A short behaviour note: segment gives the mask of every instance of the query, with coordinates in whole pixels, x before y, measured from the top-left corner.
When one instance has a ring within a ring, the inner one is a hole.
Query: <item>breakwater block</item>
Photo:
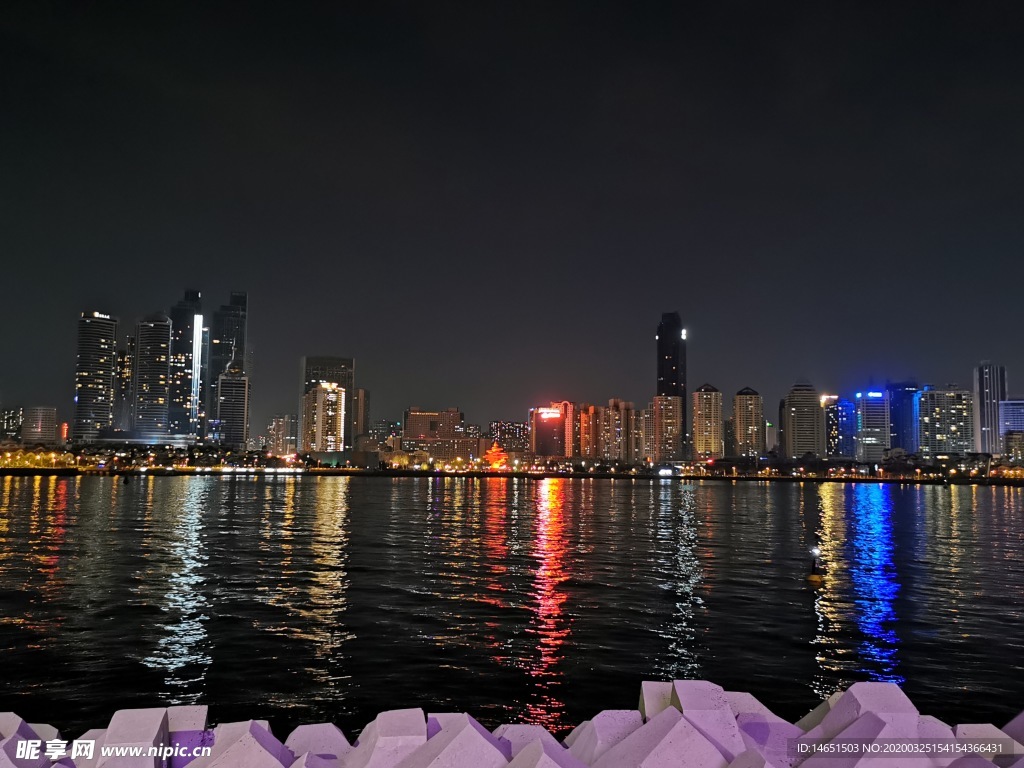
[[[115,712],[106,729],[103,746],[109,750],[126,752],[134,748],[142,748],[146,750],[152,747],[161,747],[169,743],[168,717],[166,708],[149,708],[145,709],[122,710]],[[162,759],[157,757],[116,754],[100,755],[95,768],[162,768]]]
[[[640,699],[638,708],[646,722],[673,705],[671,703],[672,693],[672,682],[644,681],[641,685]]]
[[[575,758],[589,765],[606,752],[643,725],[643,717],[638,710],[608,710],[600,713],[582,725],[569,750]]]
[[[328,723],[299,725],[283,743],[274,736],[266,721],[253,720],[208,726],[206,708],[191,706],[117,711],[106,729],[89,730],[75,741],[93,741],[96,746],[93,756],[46,755],[46,736],[58,734],[52,726],[29,724],[13,712],[0,713],[0,768],[302,768],[1024,768],[1024,713],[1000,728],[990,723],[949,724],[920,712],[894,683],[857,683],[832,695],[794,725],[784,720],[749,693],[726,691],[708,681],[643,682],[637,710],[604,710],[579,725],[561,741],[540,725],[508,722],[491,732],[467,713],[425,713],[421,708],[384,711],[366,725],[353,745],[335,725]],[[157,757],[123,754],[125,750],[169,747],[209,747],[210,755]],[[908,748],[894,753],[882,746],[929,745],[925,755]],[[119,747],[122,755],[104,752]]]
[[[509,764],[509,768],[589,768],[588,764],[577,759],[565,749],[544,740],[538,739],[525,746]]]
[[[410,755],[427,741],[426,732],[426,719],[422,709],[404,709],[382,712],[364,728],[352,751],[347,756],[343,764],[344,768],[395,768],[401,760]]]
[[[560,750],[566,750],[551,733],[541,726],[525,724],[503,724],[493,731],[493,735],[508,742],[511,748],[511,752],[513,759],[527,746],[536,741],[540,741]]]
[[[298,756],[307,753],[323,758],[339,759],[352,751],[352,747],[341,730],[331,723],[320,723],[322,724],[302,725],[296,728],[286,739],[285,746]]]
[[[715,746],[727,761],[731,761],[746,749],[734,715],[724,691],[721,687],[706,681],[674,681],[671,702],[702,735]]]

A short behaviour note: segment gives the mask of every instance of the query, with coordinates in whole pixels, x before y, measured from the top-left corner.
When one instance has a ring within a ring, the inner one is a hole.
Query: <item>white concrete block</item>
[[[553,735],[541,726],[526,724],[503,724],[493,731],[493,735],[508,742],[510,746],[513,759],[527,745],[538,740],[564,751],[564,748]]]
[[[551,743],[545,740],[539,739],[530,743],[520,750],[513,761],[509,763],[508,768],[587,768],[587,764],[580,761],[559,745]]]
[[[781,719],[755,697],[751,693],[743,692],[726,691],[725,694],[729,707],[735,718],[742,714],[758,714],[770,718]]]
[[[338,768],[341,762],[337,759],[331,759],[325,758],[309,753],[304,753],[298,756],[295,761],[289,768]]]
[[[365,727],[358,740],[354,749],[341,760],[343,768],[394,768],[403,759],[427,742],[426,719],[423,709],[416,709],[384,711]]]
[[[1000,729],[990,723],[984,724],[961,724],[954,727],[953,732],[958,742],[964,743],[986,744],[992,742],[994,748],[990,750],[978,751],[977,755],[997,763],[1002,762],[1009,762],[1009,760],[997,760],[996,757],[1009,758],[1015,758],[1024,756],[1024,746]]]
[[[668,707],[606,752],[593,764],[592,768],[689,768],[697,766],[704,768],[727,768],[728,763],[714,745],[710,742],[673,707]]]
[[[778,768],[755,750],[746,750],[735,758],[732,762],[730,762],[728,768]]]
[[[721,687],[707,681],[691,680],[673,682],[671,701],[672,705],[681,711],[686,719],[693,725],[712,743],[717,747],[727,762],[732,760],[746,749],[724,690]]]
[[[671,682],[644,681],[641,685],[641,694],[638,708],[646,722],[671,706],[672,686]]]
[[[508,765],[508,757],[495,744],[496,738],[467,715],[461,722],[447,720],[439,732],[430,738],[421,746],[400,761],[394,768],[503,768]]]
[[[472,727],[476,731],[502,754],[507,761],[512,759],[512,752],[511,745],[508,740],[493,734],[467,713],[441,713],[439,714],[427,714],[427,726],[428,740],[435,738],[437,733],[451,728],[460,729],[466,726]]]
[[[852,685],[841,695],[818,725],[808,731],[805,736],[809,740],[821,742],[830,740],[852,724],[860,717],[870,711],[894,727],[893,738],[915,738],[920,715],[918,711],[898,686],[892,683],[870,682],[860,682]]]
[[[202,731],[206,729],[208,712],[208,705],[182,705],[168,707],[168,728],[170,732],[181,731]]]
[[[119,710],[113,716],[106,730],[104,746],[109,749],[140,747],[144,749],[165,746],[169,740],[167,710],[163,708]],[[114,755],[101,755],[96,764],[98,768],[161,768],[161,757],[143,757],[120,755]]]
[[[825,700],[797,722],[796,725],[806,732],[817,726],[828,713],[837,700],[842,696],[842,691],[837,691],[832,694]]]
[[[582,731],[591,721],[589,720],[585,720],[573,729],[563,740],[564,745],[567,747],[571,747]]]
[[[572,755],[579,760],[589,765],[593,763],[609,749],[643,725],[643,717],[638,710],[605,710],[595,716],[579,734],[570,748]]]
[[[296,728],[285,741],[285,745],[293,751],[297,756],[307,752],[320,757],[342,757],[350,752],[352,748],[342,731],[333,724],[328,723],[302,725]]]

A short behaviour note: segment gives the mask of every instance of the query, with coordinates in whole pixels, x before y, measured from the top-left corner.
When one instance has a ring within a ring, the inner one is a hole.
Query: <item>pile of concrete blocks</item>
[[[863,681],[831,696],[794,725],[780,718],[749,693],[726,691],[709,681],[681,680],[672,682],[643,682],[637,710],[605,710],[579,725],[561,741],[537,724],[505,724],[491,732],[466,713],[426,713],[421,709],[388,710],[377,715],[351,744],[338,727],[328,723],[300,725],[283,742],[274,736],[267,722],[256,720],[208,726],[205,705],[117,711],[105,729],[88,731],[77,740],[96,744],[93,755],[32,754],[25,743],[60,744],[60,734],[50,725],[30,724],[11,713],[0,713],[0,768],[356,768],[798,768],[1024,768],[1024,711],[1000,729],[991,724],[948,725],[933,717],[922,716],[896,684]],[[125,755],[131,749],[165,748],[173,744],[175,753],[157,757]],[[106,748],[123,754],[102,754]]]

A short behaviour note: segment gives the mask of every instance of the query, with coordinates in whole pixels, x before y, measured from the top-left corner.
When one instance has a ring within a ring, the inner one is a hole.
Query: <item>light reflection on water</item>
[[[489,725],[526,718],[559,732],[601,709],[633,707],[640,680],[704,676],[732,689],[749,689],[793,720],[831,692],[861,679],[899,681],[923,710],[951,721],[1002,721],[1024,706],[1024,640],[1012,628],[1024,619],[1024,492],[1020,489],[781,483],[698,483],[622,480],[412,478],[144,478],[125,485],[106,478],[0,477],[0,637],[7,673],[0,685],[0,709],[71,727],[96,725],[118,707],[207,701],[219,721],[264,716],[285,724],[329,719],[355,730],[379,710],[405,706],[470,711]],[[819,590],[805,582],[811,545],[819,543],[828,574]]]

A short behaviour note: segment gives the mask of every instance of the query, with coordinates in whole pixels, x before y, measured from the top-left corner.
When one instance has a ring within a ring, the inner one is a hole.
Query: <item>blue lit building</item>
[[[890,422],[890,447],[904,449],[908,454],[917,453],[919,445],[919,413],[918,408],[920,387],[917,382],[888,383],[886,390],[889,396]]]
[[[821,401],[825,414],[826,444],[826,455],[830,457],[839,457],[854,458],[856,454],[856,435],[857,431],[856,408],[853,402],[837,395],[822,395]]]
[[[878,463],[882,461],[885,453],[890,447],[890,421],[889,398],[887,392],[871,391],[856,393],[857,445],[856,457],[859,462],[870,463]]]
[[[1011,399],[999,402],[999,450],[1001,454],[1007,453],[1007,434],[1024,434],[1024,398]]]

